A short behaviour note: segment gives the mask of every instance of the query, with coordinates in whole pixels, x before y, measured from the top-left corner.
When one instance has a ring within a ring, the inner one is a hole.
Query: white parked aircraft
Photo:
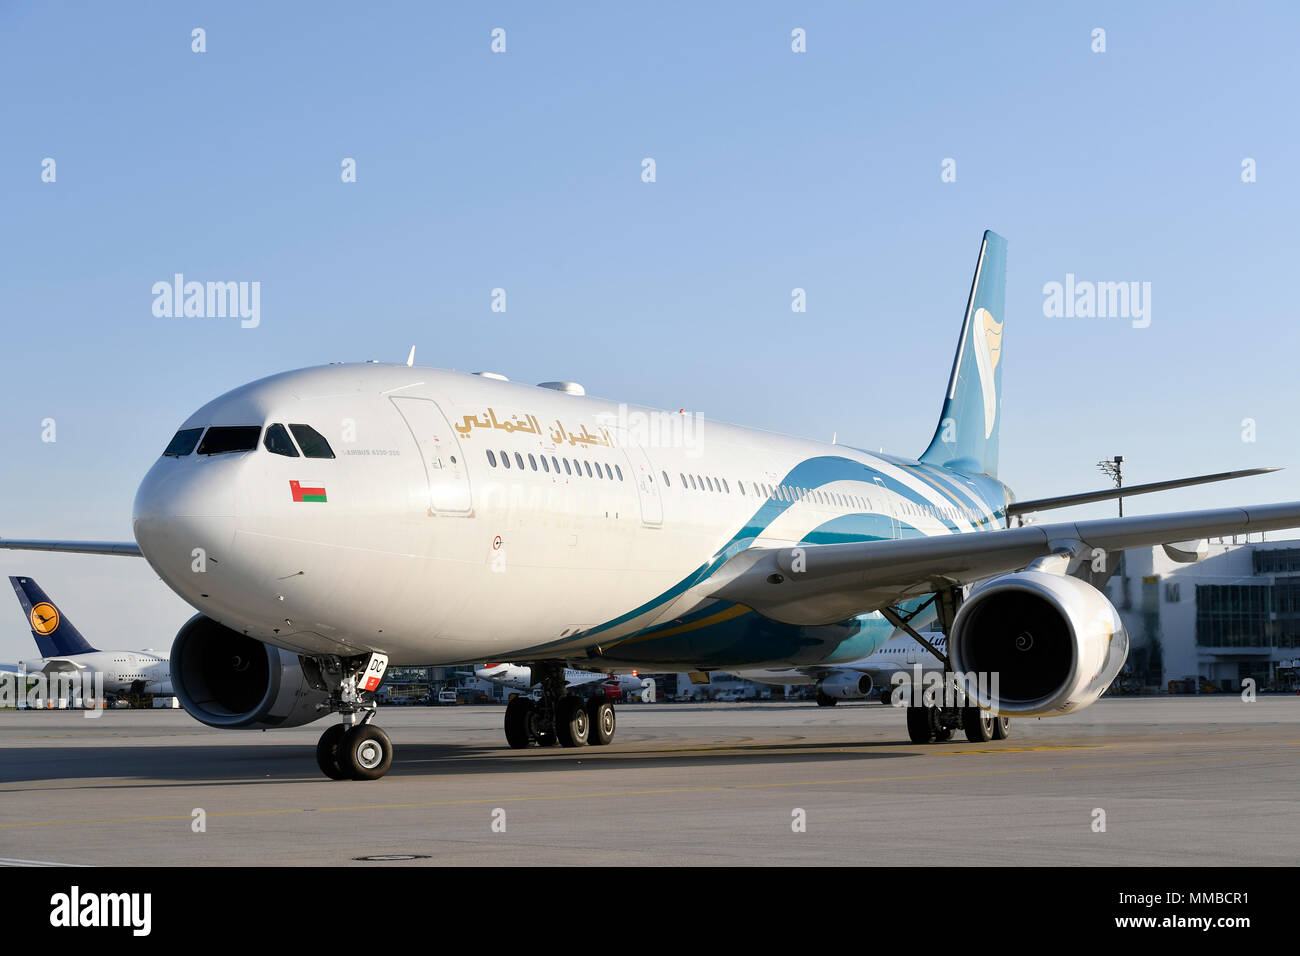
[[[744,669],[736,671],[734,676],[749,681],[777,686],[815,685],[818,706],[833,706],[840,700],[859,700],[877,696],[887,703],[896,686],[895,677],[901,674],[911,683],[916,673],[943,672],[943,660],[915,638],[904,635],[889,640],[884,646],[865,658],[840,664],[815,664],[788,668]],[[947,639],[942,633],[922,634],[928,644],[942,655],[946,655]]]
[[[392,742],[373,722],[373,695],[388,663],[423,665],[501,659],[530,663],[544,688],[541,700],[517,697],[505,714],[508,741],[586,744],[592,723],[581,699],[565,690],[564,666],[696,671],[843,663],[874,653],[886,637],[863,618],[874,611],[903,630],[925,608],[948,636],[947,662],[958,675],[1000,673],[999,714],[1056,717],[1099,698],[1125,662],[1129,642],[1118,614],[1098,588],[1124,548],[1300,526],[1300,503],[1010,527],[1007,519],[1039,510],[1227,477],[1222,475],[1020,503],[997,476],[1005,309],[1005,240],[985,233],[934,437],[918,459],[882,454],[712,422],[664,412],[588,397],[571,384],[524,385],[500,378],[405,365],[344,364],[286,372],[236,388],[190,415],[141,483],[134,505],[134,542],[7,541],[3,547],[142,555],[169,586],[199,611],[177,634],[171,653],[174,690],[189,713],[215,728],[289,727],[339,713],[317,746],[318,763],[329,777],[377,778],[391,766]],[[992,733],[991,700],[972,683],[968,708],[908,707],[909,736],[927,742],[955,722],[973,738]],[[899,396],[881,396],[883,414]]]
[[[31,577],[10,576],[9,581],[17,597],[42,659],[22,662],[26,673],[78,672],[87,675],[102,673],[104,690],[107,695],[136,694],[173,695],[169,658],[152,651],[99,650],[90,645],[73,624]]]
[[[610,696],[639,692],[643,687],[643,681],[635,674],[619,674],[596,672],[566,667],[563,674],[567,687],[588,687],[597,684],[614,692]],[[530,691],[540,680],[534,677],[530,666],[510,663],[485,663],[475,667],[472,673],[476,678],[500,684],[517,690]]]

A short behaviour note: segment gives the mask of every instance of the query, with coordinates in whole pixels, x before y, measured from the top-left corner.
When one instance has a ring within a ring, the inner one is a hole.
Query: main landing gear
[[[948,702],[957,706],[927,705],[918,688],[912,687],[911,692],[916,703],[906,707],[906,722],[909,739],[917,745],[949,741],[956,730],[962,730],[969,742],[983,742],[1007,739],[1010,733],[1010,718],[993,714],[969,703],[963,692],[955,694],[955,699]],[[896,607],[882,608],[882,615],[897,628],[906,632],[943,664],[942,686],[944,698],[956,687],[949,658],[932,643],[911,627],[911,621],[933,602],[946,639],[965,594],[964,589],[954,587],[937,592],[927,601],[907,614]],[[882,701],[888,704],[891,700],[882,695]]]
[[[616,718],[613,704],[600,697],[583,698],[568,692],[562,662],[547,661],[533,666],[533,673],[539,676],[543,694],[538,701],[522,695],[512,699],[507,706],[505,716],[505,735],[510,748],[524,748],[535,742],[542,747],[556,746],[575,747],[590,745],[606,745],[612,742],[616,729]]]
[[[330,727],[321,735],[316,748],[316,757],[319,768],[329,779],[376,780],[391,768],[394,752],[393,744],[386,732],[371,723],[377,711],[372,692],[379,687],[387,666],[387,657],[379,653],[355,658],[313,659],[318,671],[310,675],[312,683],[330,691],[330,710],[341,715],[343,721]]]
[[[1006,739],[1010,732],[1010,718],[992,714],[975,706],[948,707],[918,705],[906,707],[906,720],[909,739],[915,744],[925,744],[949,741],[956,730],[962,730],[969,742],[983,742]]]

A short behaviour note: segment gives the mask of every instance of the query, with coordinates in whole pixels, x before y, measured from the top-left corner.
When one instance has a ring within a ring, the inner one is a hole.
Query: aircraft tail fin
[[[66,656],[96,651],[65,616],[33,579],[26,577],[10,576],[9,580],[27,619],[40,654],[46,658]]]
[[[1003,326],[1005,320],[1006,240],[992,231],[985,231],[939,423],[931,442],[920,458],[922,462],[946,467],[963,473],[996,476],[1002,388]]]

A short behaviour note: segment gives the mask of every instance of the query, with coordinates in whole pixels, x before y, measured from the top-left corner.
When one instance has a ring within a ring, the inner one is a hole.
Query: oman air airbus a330
[[[321,770],[332,778],[377,779],[392,763],[392,743],[374,723],[374,694],[388,664],[451,664],[486,660],[528,662],[543,691],[538,700],[520,695],[505,710],[505,732],[512,747],[554,741],[569,747],[612,740],[615,712],[606,700],[589,707],[565,688],[564,668],[702,671],[849,662],[873,653],[897,628],[914,636],[922,614],[936,619],[948,642],[944,665],[964,680],[965,707],[919,704],[906,708],[909,735],[923,743],[958,725],[977,740],[992,732],[993,717],[1065,715],[1098,699],[1125,662],[1129,642],[1116,610],[1099,590],[1122,549],[1300,525],[1300,503],[1009,527],[1020,514],[1116,496],[1115,490],[1018,504],[997,474],[1004,350],[1005,240],[985,233],[937,426],[919,458],[886,455],[707,421],[691,441],[655,441],[664,413],[586,396],[570,382],[536,386],[407,364],[341,364],[282,373],[236,388],[187,418],[138,487],[131,543],[7,541],[4,547],[143,555],[164,581],[199,612],[178,631],[171,653],[173,689],[191,715],[214,728],[284,728],[338,714],[316,749]],[[1126,489],[1125,495],[1229,476],[1218,475]],[[997,696],[968,675],[997,674]],[[1195,558],[1194,545],[1170,550]]]

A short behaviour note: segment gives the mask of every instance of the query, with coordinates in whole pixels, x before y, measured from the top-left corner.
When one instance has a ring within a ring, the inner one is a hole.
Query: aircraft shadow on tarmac
[[[401,743],[398,739],[394,763],[386,778],[517,773],[598,772],[652,769],[665,772],[664,785],[687,782],[678,772],[690,769],[760,766],[774,761],[812,765],[847,760],[915,756],[915,747],[900,741],[844,742],[822,743],[798,740],[782,742],[695,743],[615,746],[606,748],[530,748],[518,751],[473,745]],[[62,746],[54,748],[20,747],[0,748],[0,793],[31,789],[14,784],[48,784],[60,781],[73,782],[77,788],[186,785],[244,785],[260,782],[327,782],[316,766],[312,747],[296,744],[141,746]]]

